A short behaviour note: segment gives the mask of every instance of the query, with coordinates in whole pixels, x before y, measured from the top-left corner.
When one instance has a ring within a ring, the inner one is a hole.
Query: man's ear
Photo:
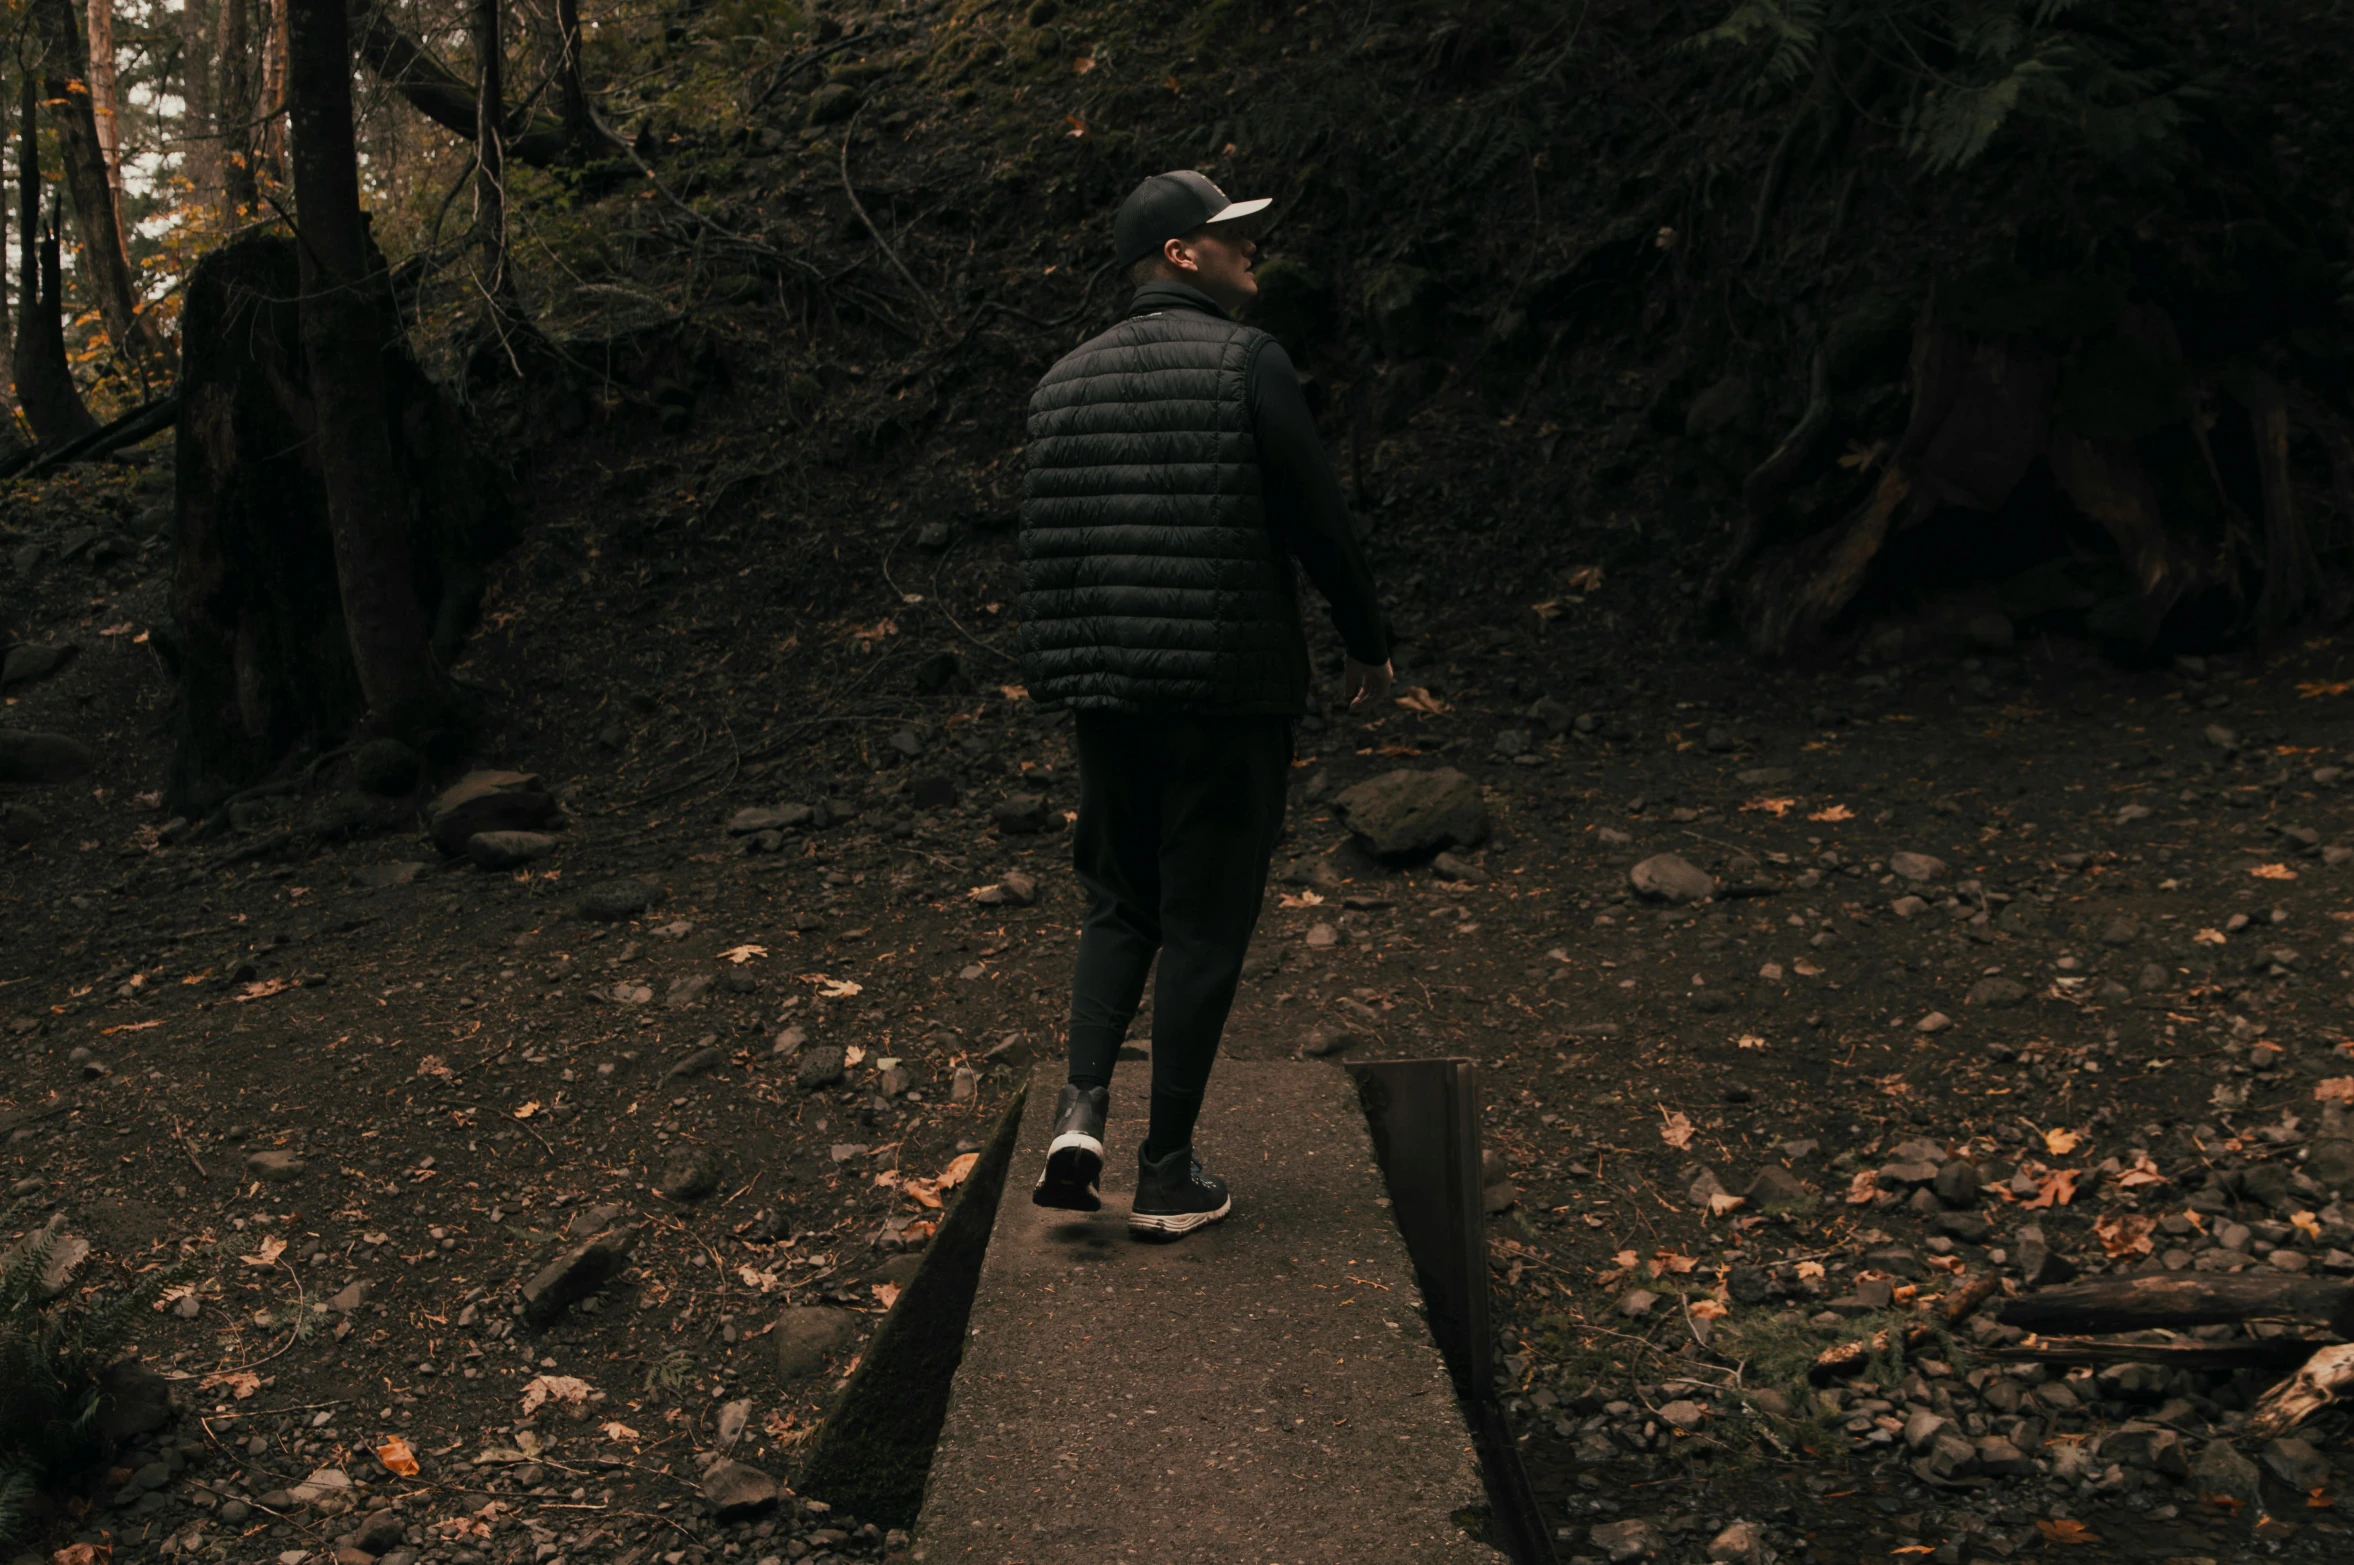
[[[1187,241],[1183,236],[1165,240],[1162,250],[1163,259],[1171,266],[1179,270],[1198,270],[1198,263],[1192,255]]]

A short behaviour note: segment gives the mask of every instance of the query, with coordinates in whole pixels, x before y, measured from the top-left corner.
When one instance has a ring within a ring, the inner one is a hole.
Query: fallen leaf
[[[866,1057],[867,1050],[862,1045],[851,1045],[846,1048],[844,1062],[847,1067],[854,1067],[862,1063]]]
[[[1441,715],[1450,710],[1448,704],[1431,694],[1425,687],[1415,686],[1407,689],[1395,698],[1397,706],[1429,715]]]
[[[259,980],[243,985],[231,998],[237,1003],[245,1003],[278,994],[297,987],[293,978],[279,977],[266,980]]]
[[[1075,74],[1083,75],[1092,72],[1097,62],[1090,56],[1081,56],[1074,59],[1073,68]]]
[[[1668,1145],[1679,1150],[1688,1149],[1696,1128],[1686,1115],[1679,1111],[1669,1115],[1662,1109],[1663,1122],[1659,1129],[1660,1138]]]
[[[2146,1214],[2123,1213],[2104,1216],[2095,1222],[2094,1231],[2108,1255],[2114,1258],[2150,1254],[2154,1246],[2152,1235],[2156,1220]]]
[[[1826,1268],[1822,1262],[1813,1260],[1802,1260],[1796,1264],[1796,1275],[1800,1281],[1816,1281],[1823,1280],[1827,1274]]]
[[[1724,1319],[1730,1312],[1729,1306],[1717,1299],[1705,1297],[1692,1301],[1689,1307],[1689,1313],[1696,1317],[1707,1320]]]
[[[220,1371],[205,1376],[198,1383],[199,1389],[225,1388],[238,1400],[249,1399],[261,1389],[261,1380],[258,1374],[250,1371]]]
[[[1320,906],[1326,901],[1321,895],[1313,891],[1303,891],[1296,895],[1286,894],[1280,896],[1279,904],[1282,908],[1291,909]]]
[[[1802,959],[1793,963],[1793,971],[1803,977],[1820,976],[1825,969],[1809,961]]]
[[[512,1117],[521,1120],[526,1120],[538,1113],[542,1105],[538,1100],[531,1100],[512,1111]]]
[[[1740,811],[1769,813],[1778,819],[1787,814],[1797,802],[1794,798],[1784,797],[1755,799],[1738,807]]]
[[[2290,1219],[2291,1225],[2311,1238],[2319,1240],[2322,1230],[2321,1225],[2316,1215],[2312,1211],[2301,1210],[2294,1213]]]
[[[2297,872],[2282,863],[2270,863],[2254,866],[2249,870],[2250,876],[2273,881],[2293,881],[2299,878]]]
[[[1672,1249],[1663,1249],[1655,1252],[1647,1264],[1652,1277],[1689,1274],[1697,1264],[1695,1258]]]
[[[1572,569],[1565,581],[1570,590],[1589,594],[1601,588],[1605,579],[1604,568],[1598,565],[1590,565]]]
[[[871,1284],[871,1291],[886,1311],[894,1306],[901,1292],[899,1285],[886,1281],[879,1281]]]
[[[2167,1179],[2145,1153],[2119,1176],[2119,1184],[2125,1189],[2143,1189],[2167,1183]]]
[[[251,1266],[264,1267],[274,1266],[287,1247],[287,1242],[282,1238],[273,1235],[264,1237],[256,1253],[239,1257],[243,1263]]]
[[[420,1471],[420,1466],[412,1450],[403,1437],[394,1434],[374,1450],[377,1459],[388,1471],[401,1476],[416,1476]]]
[[[2087,1544],[2098,1541],[2098,1535],[2090,1530],[2083,1522],[2074,1518],[2043,1519],[2037,1518],[2035,1525],[2048,1541],[2068,1545]]]
[[[2310,1508],[2333,1508],[2335,1503],[2333,1498],[2328,1494],[2325,1487],[2317,1486],[2307,1492],[2305,1504]]]
[[[542,1375],[535,1377],[523,1388],[520,1405],[522,1413],[527,1417],[535,1413],[542,1405],[552,1400],[575,1412],[585,1407],[591,1394],[591,1388],[586,1382],[571,1376]]]
[[[1708,1205],[1711,1216],[1725,1216],[1743,1207],[1746,1203],[1743,1197],[1719,1191],[1709,1197]]]
[[[1066,133],[1070,138],[1083,139],[1089,135],[1089,128],[1087,123],[1081,116],[1066,114],[1065,118],[1068,129]]]
[[[2343,695],[2354,689],[2354,682],[2340,681],[2306,681],[2296,685],[2300,699],[2314,699],[2323,697]]]
[[[1814,822],[1829,823],[1844,822],[1855,818],[1853,811],[1846,806],[1834,804],[1821,810],[1808,813],[1807,819]]]
[[[2055,1156],[2063,1156],[2073,1152],[2082,1140],[2081,1134],[2064,1128],[2056,1128],[2042,1133],[2048,1154]]]
[[[608,1439],[616,1441],[637,1441],[642,1438],[638,1431],[619,1421],[609,1421],[601,1426],[601,1431]]]
[[[95,1544],[88,1542],[79,1542],[56,1551],[51,1555],[52,1565],[105,1565],[111,1558],[113,1550],[111,1544]]]
[[[722,959],[741,965],[753,959],[765,957],[769,954],[766,947],[756,944],[742,944],[719,953]]]
[[[977,1164],[979,1154],[975,1152],[966,1152],[954,1158],[933,1182],[939,1189],[948,1189],[965,1181]]]
[[[2068,1205],[2072,1200],[2081,1170],[2054,1170],[2040,1182],[2037,1195],[2019,1204],[2026,1209]]]
[[[831,979],[818,974],[813,981],[817,983],[820,995],[826,998],[848,998],[862,993],[862,986],[857,982],[845,979]]]
[[[444,1080],[454,1080],[455,1073],[438,1054],[428,1053],[419,1060],[415,1074],[421,1078],[436,1078]]]
[[[2193,935],[2194,944],[2211,945],[2226,945],[2228,937],[2220,930],[2212,928],[2202,928]]]
[[[2315,1085],[2313,1096],[2316,1101],[2354,1103],[2354,1077],[2324,1078]]]
[[[1540,619],[1548,622],[1559,617],[1563,611],[1558,600],[1547,600],[1531,605],[1531,609]]]
[[[1876,1171],[1868,1169],[1859,1170],[1852,1176],[1850,1187],[1845,1198],[1847,1204],[1861,1205],[1872,1203],[1880,1193]]]

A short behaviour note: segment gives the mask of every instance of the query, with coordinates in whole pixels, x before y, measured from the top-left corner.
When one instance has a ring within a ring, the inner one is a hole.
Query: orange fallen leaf
[[[1717,1299],[1706,1297],[1692,1301],[1689,1307],[1689,1313],[1696,1317],[1707,1320],[1715,1320],[1725,1318],[1730,1312],[1729,1306]]]
[[[2099,1537],[2081,1521],[2074,1518],[2039,1519],[2034,1524],[2047,1540],[2057,1543],[2073,1545],[2097,1542]]]
[[[83,1542],[55,1551],[51,1557],[53,1565],[104,1565],[111,1560],[112,1546]]]
[[[871,1285],[871,1291],[886,1310],[894,1306],[901,1292],[899,1285],[885,1281],[879,1281]]]
[[[1686,1115],[1679,1111],[1671,1115],[1662,1109],[1663,1122],[1659,1131],[1662,1141],[1678,1150],[1687,1150],[1696,1128]]]
[[[1067,114],[1065,118],[1069,128],[1067,134],[1071,138],[1084,139],[1090,134],[1087,122],[1080,116]]]
[[[1812,812],[1806,817],[1809,821],[1823,823],[1834,823],[1848,821],[1855,818],[1853,811],[1846,806],[1835,804],[1818,811]]]
[[[2043,1132],[2047,1152],[2052,1156],[2063,1156],[2073,1152],[2082,1141],[2082,1134],[2063,1128],[2057,1128]]]
[[[2354,1103],[2354,1077],[2325,1078],[2316,1084],[2313,1095],[2316,1101]]]
[[[1095,68],[1097,63],[1092,56],[1079,56],[1073,60],[1073,69],[1075,74],[1083,75],[1091,72]]]
[[[2276,881],[2293,881],[2299,878],[2297,872],[2282,863],[2268,863],[2252,867],[2249,872],[2252,877]]]
[[[2298,683],[2297,688],[2300,699],[2313,699],[2322,697],[2343,695],[2354,689],[2354,684],[2346,681],[2308,681]]]
[[[2310,1508],[2332,1509],[2335,1503],[2324,1487],[2317,1486],[2307,1492],[2305,1504]]]
[[[2021,1203],[2024,1208],[2036,1208],[2068,1205],[2072,1200],[2081,1170],[2055,1170],[2048,1174],[2040,1184],[2036,1196]]]
[[[1599,564],[1577,568],[1570,572],[1567,578],[1567,584],[1570,589],[1582,593],[1590,593],[1597,590],[1604,584],[1605,571]]]
[[[1769,813],[1778,819],[1786,815],[1798,802],[1793,798],[1783,797],[1757,799],[1739,806],[1740,811]]]
[[[420,1466],[412,1450],[402,1437],[395,1434],[374,1450],[379,1462],[389,1471],[399,1476],[417,1476]]]

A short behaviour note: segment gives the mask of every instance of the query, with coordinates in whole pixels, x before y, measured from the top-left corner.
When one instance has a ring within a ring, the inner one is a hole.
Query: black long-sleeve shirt
[[[1330,608],[1331,618],[1352,659],[1377,666],[1389,660],[1388,646],[1370,569],[1354,531],[1351,515],[1305,401],[1295,367],[1280,343],[1268,336],[1256,344],[1246,369],[1246,398],[1253,419],[1266,517],[1277,542],[1297,559]],[[1148,283],[1137,292],[1128,315],[1182,307],[1230,319],[1212,299],[1189,285],[1167,280]]]

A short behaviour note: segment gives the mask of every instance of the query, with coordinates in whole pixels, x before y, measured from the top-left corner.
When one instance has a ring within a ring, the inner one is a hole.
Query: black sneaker
[[[1086,1212],[1098,1211],[1101,1204],[1098,1188],[1103,1160],[1102,1138],[1108,1107],[1108,1088],[1081,1088],[1067,1084],[1061,1091],[1046,1164],[1033,1191],[1032,1200],[1038,1206]]]
[[[1206,1173],[1190,1145],[1155,1161],[1145,1158],[1140,1147],[1138,1181],[1129,1223],[1131,1234],[1141,1237],[1177,1237],[1225,1217],[1232,1207],[1225,1182]]]

